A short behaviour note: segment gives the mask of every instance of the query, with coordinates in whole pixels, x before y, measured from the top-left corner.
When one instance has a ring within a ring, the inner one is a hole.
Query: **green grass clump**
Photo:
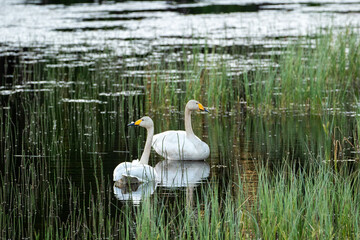
[[[358,183],[360,175],[358,171],[350,175],[347,171],[338,173],[330,169],[327,165],[324,164],[316,167],[312,166],[307,170],[300,170],[296,171],[292,168],[288,167],[281,169],[279,173],[271,174],[267,173],[264,169],[260,171],[257,209],[259,218],[259,224],[263,237],[267,239],[319,239],[323,238],[330,239],[358,239],[360,232],[358,221],[359,219],[359,188]]]
[[[290,110],[313,114],[322,114],[328,112],[335,112],[341,109],[352,109],[354,104],[354,99],[358,98],[358,92],[353,90],[357,88],[359,79],[360,54],[359,41],[354,32],[347,32],[336,35],[331,33],[320,36],[314,40],[304,44],[300,42],[289,46],[285,52],[278,61],[278,67],[270,67],[268,72],[263,73],[257,72],[251,76],[245,73],[245,93],[248,104],[255,111],[265,112]]]
[[[290,112],[298,112],[310,114],[322,114],[328,112],[337,112],[341,109],[352,110],[359,96],[357,89],[359,84],[360,64],[360,43],[355,30],[348,30],[335,34],[331,32],[323,33],[311,38],[303,38],[285,47],[281,55],[272,54],[264,59],[262,52],[253,54],[252,57],[258,61],[258,65],[250,66],[244,61],[243,71],[238,70],[239,66],[233,66],[234,56],[243,57],[243,52],[235,47],[229,49],[218,47],[200,47],[194,46],[191,50],[184,49],[184,56],[182,61],[171,60],[167,59],[148,68],[148,78],[144,79],[146,84],[150,85],[146,92],[153,108],[163,108],[167,106],[176,106],[180,108],[190,99],[197,99],[217,112],[221,113],[240,110],[243,103],[251,112],[264,114]],[[230,60],[225,57],[229,51],[234,55]],[[189,51],[192,55],[186,55]]]

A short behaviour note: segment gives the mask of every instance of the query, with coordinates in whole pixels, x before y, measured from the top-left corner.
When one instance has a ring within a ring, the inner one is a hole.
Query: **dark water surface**
[[[320,31],[331,26],[334,31],[344,29],[349,25],[360,26],[360,1],[240,1],[119,1],[82,1],[51,0],[35,1],[5,0],[0,3],[0,98],[3,126],[10,118],[12,123],[6,123],[11,133],[11,143],[3,141],[1,147],[3,162],[14,160],[14,166],[21,166],[23,159],[30,162],[43,159],[50,171],[61,171],[57,174],[78,186],[89,185],[89,189],[97,185],[94,175],[111,183],[113,169],[121,162],[138,158],[141,154],[146,136],[145,129],[128,129],[126,124],[146,114],[153,118],[155,125],[155,133],[171,129],[184,129],[183,116],[186,94],[180,88],[175,91],[179,98],[178,105],[153,109],[145,93],[147,87],[143,84],[149,75],[158,75],[163,82],[169,80],[183,82],[188,81],[180,77],[167,78],[168,75],[181,76],[188,69],[179,69],[177,63],[193,60],[195,50],[198,57],[208,54],[213,63],[220,59],[224,60],[229,67],[229,73],[235,75],[255,68],[262,69],[275,65],[271,57],[280,55],[288,44],[305,37],[315,38]],[[247,186],[248,194],[255,198],[257,183],[257,167],[267,165],[271,169],[286,163],[292,165],[333,160],[334,156],[352,168],[356,168],[360,153],[348,142],[353,142],[357,113],[349,112],[340,115],[314,116],[290,112],[265,116],[258,116],[244,111],[218,113],[213,107],[208,114],[193,113],[194,133],[210,145],[211,155],[205,162],[176,164],[166,162],[152,151],[149,164],[160,169],[201,169],[204,176],[190,184],[178,183],[171,187],[165,180],[157,185],[142,186],[148,196],[156,192],[159,196],[173,200],[180,195],[186,195],[186,204],[191,204],[193,192],[204,182],[216,183],[224,187],[241,178]],[[115,189],[110,201],[121,207]],[[198,67],[215,67],[199,58]],[[327,137],[328,122],[332,128],[340,130]],[[166,63],[165,71],[152,67],[160,63]],[[8,132],[4,126],[1,137],[5,139]],[[334,144],[341,144],[341,150],[335,152]],[[108,80],[97,82],[99,75]],[[230,51],[235,47],[239,50],[235,54]],[[263,55],[261,61],[253,56]],[[102,62],[102,68],[98,68],[98,61]],[[210,54],[206,49],[214,49]],[[140,203],[141,196],[135,202]]]

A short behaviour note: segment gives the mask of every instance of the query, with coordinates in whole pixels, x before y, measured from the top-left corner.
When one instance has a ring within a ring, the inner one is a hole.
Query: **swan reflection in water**
[[[114,185],[114,191],[115,195],[119,200],[126,201],[131,201],[135,204],[139,204],[144,199],[152,195],[158,186],[170,188],[186,188],[187,201],[189,205],[192,205],[193,193],[194,188],[205,180],[210,175],[210,165],[204,161],[186,161],[188,160],[178,161],[165,160],[160,162],[154,167],[156,174],[155,181],[147,182],[139,182],[136,178],[132,179],[128,178],[126,182],[119,182]]]
[[[204,161],[190,161],[186,160],[178,161],[165,160],[160,162],[155,166],[155,170],[157,174],[156,178],[159,185],[160,186],[172,188],[177,188],[184,187],[195,186],[199,184],[210,175],[210,167],[208,163]]]
[[[126,180],[122,181],[115,182],[113,189],[115,196],[118,200],[131,202],[135,205],[139,205],[143,199],[144,199],[152,195],[156,189],[157,185],[156,181],[140,182],[137,178],[127,178]]]
[[[210,166],[207,162],[203,161],[188,161],[190,160],[176,161],[167,160],[159,162],[155,167],[155,171],[157,172],[157,181],[159,186],[171,188],[186,188],[186,208],[192,209],[194,203],[193,199],[194,191],[195,187],[200,184],[209,176],[210,172]]]

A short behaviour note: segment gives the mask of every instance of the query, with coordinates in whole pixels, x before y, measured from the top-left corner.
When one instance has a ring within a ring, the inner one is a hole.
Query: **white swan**
[[[191,122],[191,112],[198,110],[209,112],[206,108],[204,108],[202,104],[195,100],[191,100],[186,104],[185,111],[185,131],[167,131],[157,134],[153,137],[153,141],[152,146],[157,153],[167,159],[172,160],[201,160],[205,159],[209,156],[210,152],[209,146],[204,142],[199,139],[194,133],[192,129]]]
[[[154,125],[152,119],[149,117],[145,116],[135,122],[130,123],[128,126],[139,126],[143,127],[147,129],[147,137],[144,150],[140,160],[134,160],[131,162],[124,162],[120,164],[114,169],[113,176],[113,181],[117,182],[116,185],[121,185],[127,182],[132,182],[137,181],[141,183],[146,182],[155,181],[156,175],[154,168],[148,165],[149,158],[150,154],[152,140],[154,133]]]

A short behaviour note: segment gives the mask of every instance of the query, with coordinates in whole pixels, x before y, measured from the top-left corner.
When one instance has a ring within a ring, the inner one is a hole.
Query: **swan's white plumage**
[[[191,100],[186,104],[185,111],[185,131],[167,131],[157,134],[153,138],[152,147],[157,153],[167,159],[172,160],[201,160],[205,159],[209,156],[210,152],[209,146],[195,135],[192,129],[191,122],[191,112],[196,110],[207,111],[207,109],[202,106],[202,104],[195,100]]]
[[[202,141],[196,136],[191,139],[188,138],[185,131],[167,131],[159,134],[156,134],[153,138],[153,142],[152,146],[158,154],[169,160],[202,160],[207,158],[210,154],[210,150],[207,144]]]
[[[124,162],[120,164],[114,169],[113,176],[113,181],[119,181],[119,180],[124,178],[125,177],[129,177],[138,179],[141,182],[147,182],[152,180],[155,179],[156,175],[154,168],[146,164],[142,164],[139,160],[134,160],[131,162]]]
[[[154,181],[156,177],[156,173],[153,167],[149,166],[148,163],[151,149],[151,145],[154,132],[154,127],[153,122],[151,118],[146,116],[129,125],[137,125],[143,127],[147,129],[147,137],[143,153],[140,160],[134,160],[131,162],[125,162],[121,163],[114,169],[113,176],[113,181],[117,182],[126,178],[135,178],[141,182],[145,182]]]

